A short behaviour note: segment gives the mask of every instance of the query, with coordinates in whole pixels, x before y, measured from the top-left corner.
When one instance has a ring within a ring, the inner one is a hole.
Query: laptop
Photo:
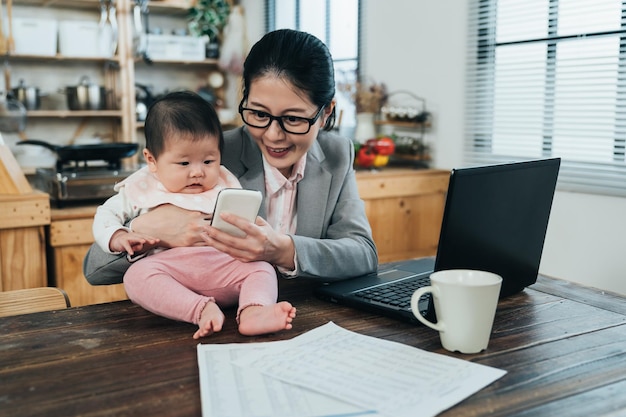
[[[410,309],[410,299],[416,288],[430,284],[429,275],[434,271],[453,269],[470,269],[485,270],[501,275],[503,279],[500,296],[505,297],[519,292],[536,281],[560,165],[560,158],[545,159],[456,169],[451,170],[437,253],[435,257],[381,264],[376,273],[322,285],[315,290],[316,295],[321,299],[412,322],[419,323]],[[419,311],[430,320],[435,320],[434,308],[428,295],[419,300]]]

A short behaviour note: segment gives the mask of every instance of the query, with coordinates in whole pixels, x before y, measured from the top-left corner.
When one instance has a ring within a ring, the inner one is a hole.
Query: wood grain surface
[[[504,377],[447,411],[441,416],[539,416],[556,415],[581,416],[626,415],[626,305],[624,297],[541,276],[537,284],[500,302],[489,347],[481,354],[467,355],[451,353],[441,349],[437,332],[427,328],[320,301],[312,293],[315,284],[301,279],[281,281],[280,298],[292,301],[299,308],[293,331],[257,337],[245,337],[237,333],[233,310],[226,310],[227,322],[222,332],[203,339],[201,343],[244,343],[288,339],[331,321],[350,330],[503,369],[508,372]],[[0,414],[10,416],[201,416],[196,344],[192,338],[195,326],[158,317],[127,301],[122,301],[0,319]]]

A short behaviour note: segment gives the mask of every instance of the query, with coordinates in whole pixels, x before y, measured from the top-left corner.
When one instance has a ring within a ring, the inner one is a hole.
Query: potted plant
[[[212,58],[217,58],[221,32],[227,22],[230,12],[230,3],[226,0],[196,0],[195,4],[188,10],[188,27],[191,34],[198,37],[204,36],[208,36],[207,53],[207,57]]]

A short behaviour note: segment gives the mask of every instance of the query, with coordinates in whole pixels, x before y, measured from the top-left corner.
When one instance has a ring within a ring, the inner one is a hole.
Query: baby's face
[[[219,139],[213,136],[209,136],[201,138],[194,138],[185,135],[165,139],[165,149],[156,160],[148,150],[143,151],[150,170],[156,174],[161,182],[168,191],[176,193],[197,194],[211,189],[217,185],[219,179],[221,158],[218,145]]]

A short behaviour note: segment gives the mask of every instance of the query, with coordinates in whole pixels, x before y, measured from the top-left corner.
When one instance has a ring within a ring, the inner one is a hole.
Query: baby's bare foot
[[[239,332],[244,335],[250,336],[276,332],[283,330],[288,330],[292,328],[292,322],[296,315],[296,308],[292,306],[289,302],[284,301],[273,305],[263,306],[259,306],[253,305],[245,308],[240,314]]]
[[[202,311],[200,321],[198,324],[199,328],[192,337],[197,340],[201,337],[207,336],[215,332],[221,331],[225,318],[224,314],[215,302],[209,301]]]

